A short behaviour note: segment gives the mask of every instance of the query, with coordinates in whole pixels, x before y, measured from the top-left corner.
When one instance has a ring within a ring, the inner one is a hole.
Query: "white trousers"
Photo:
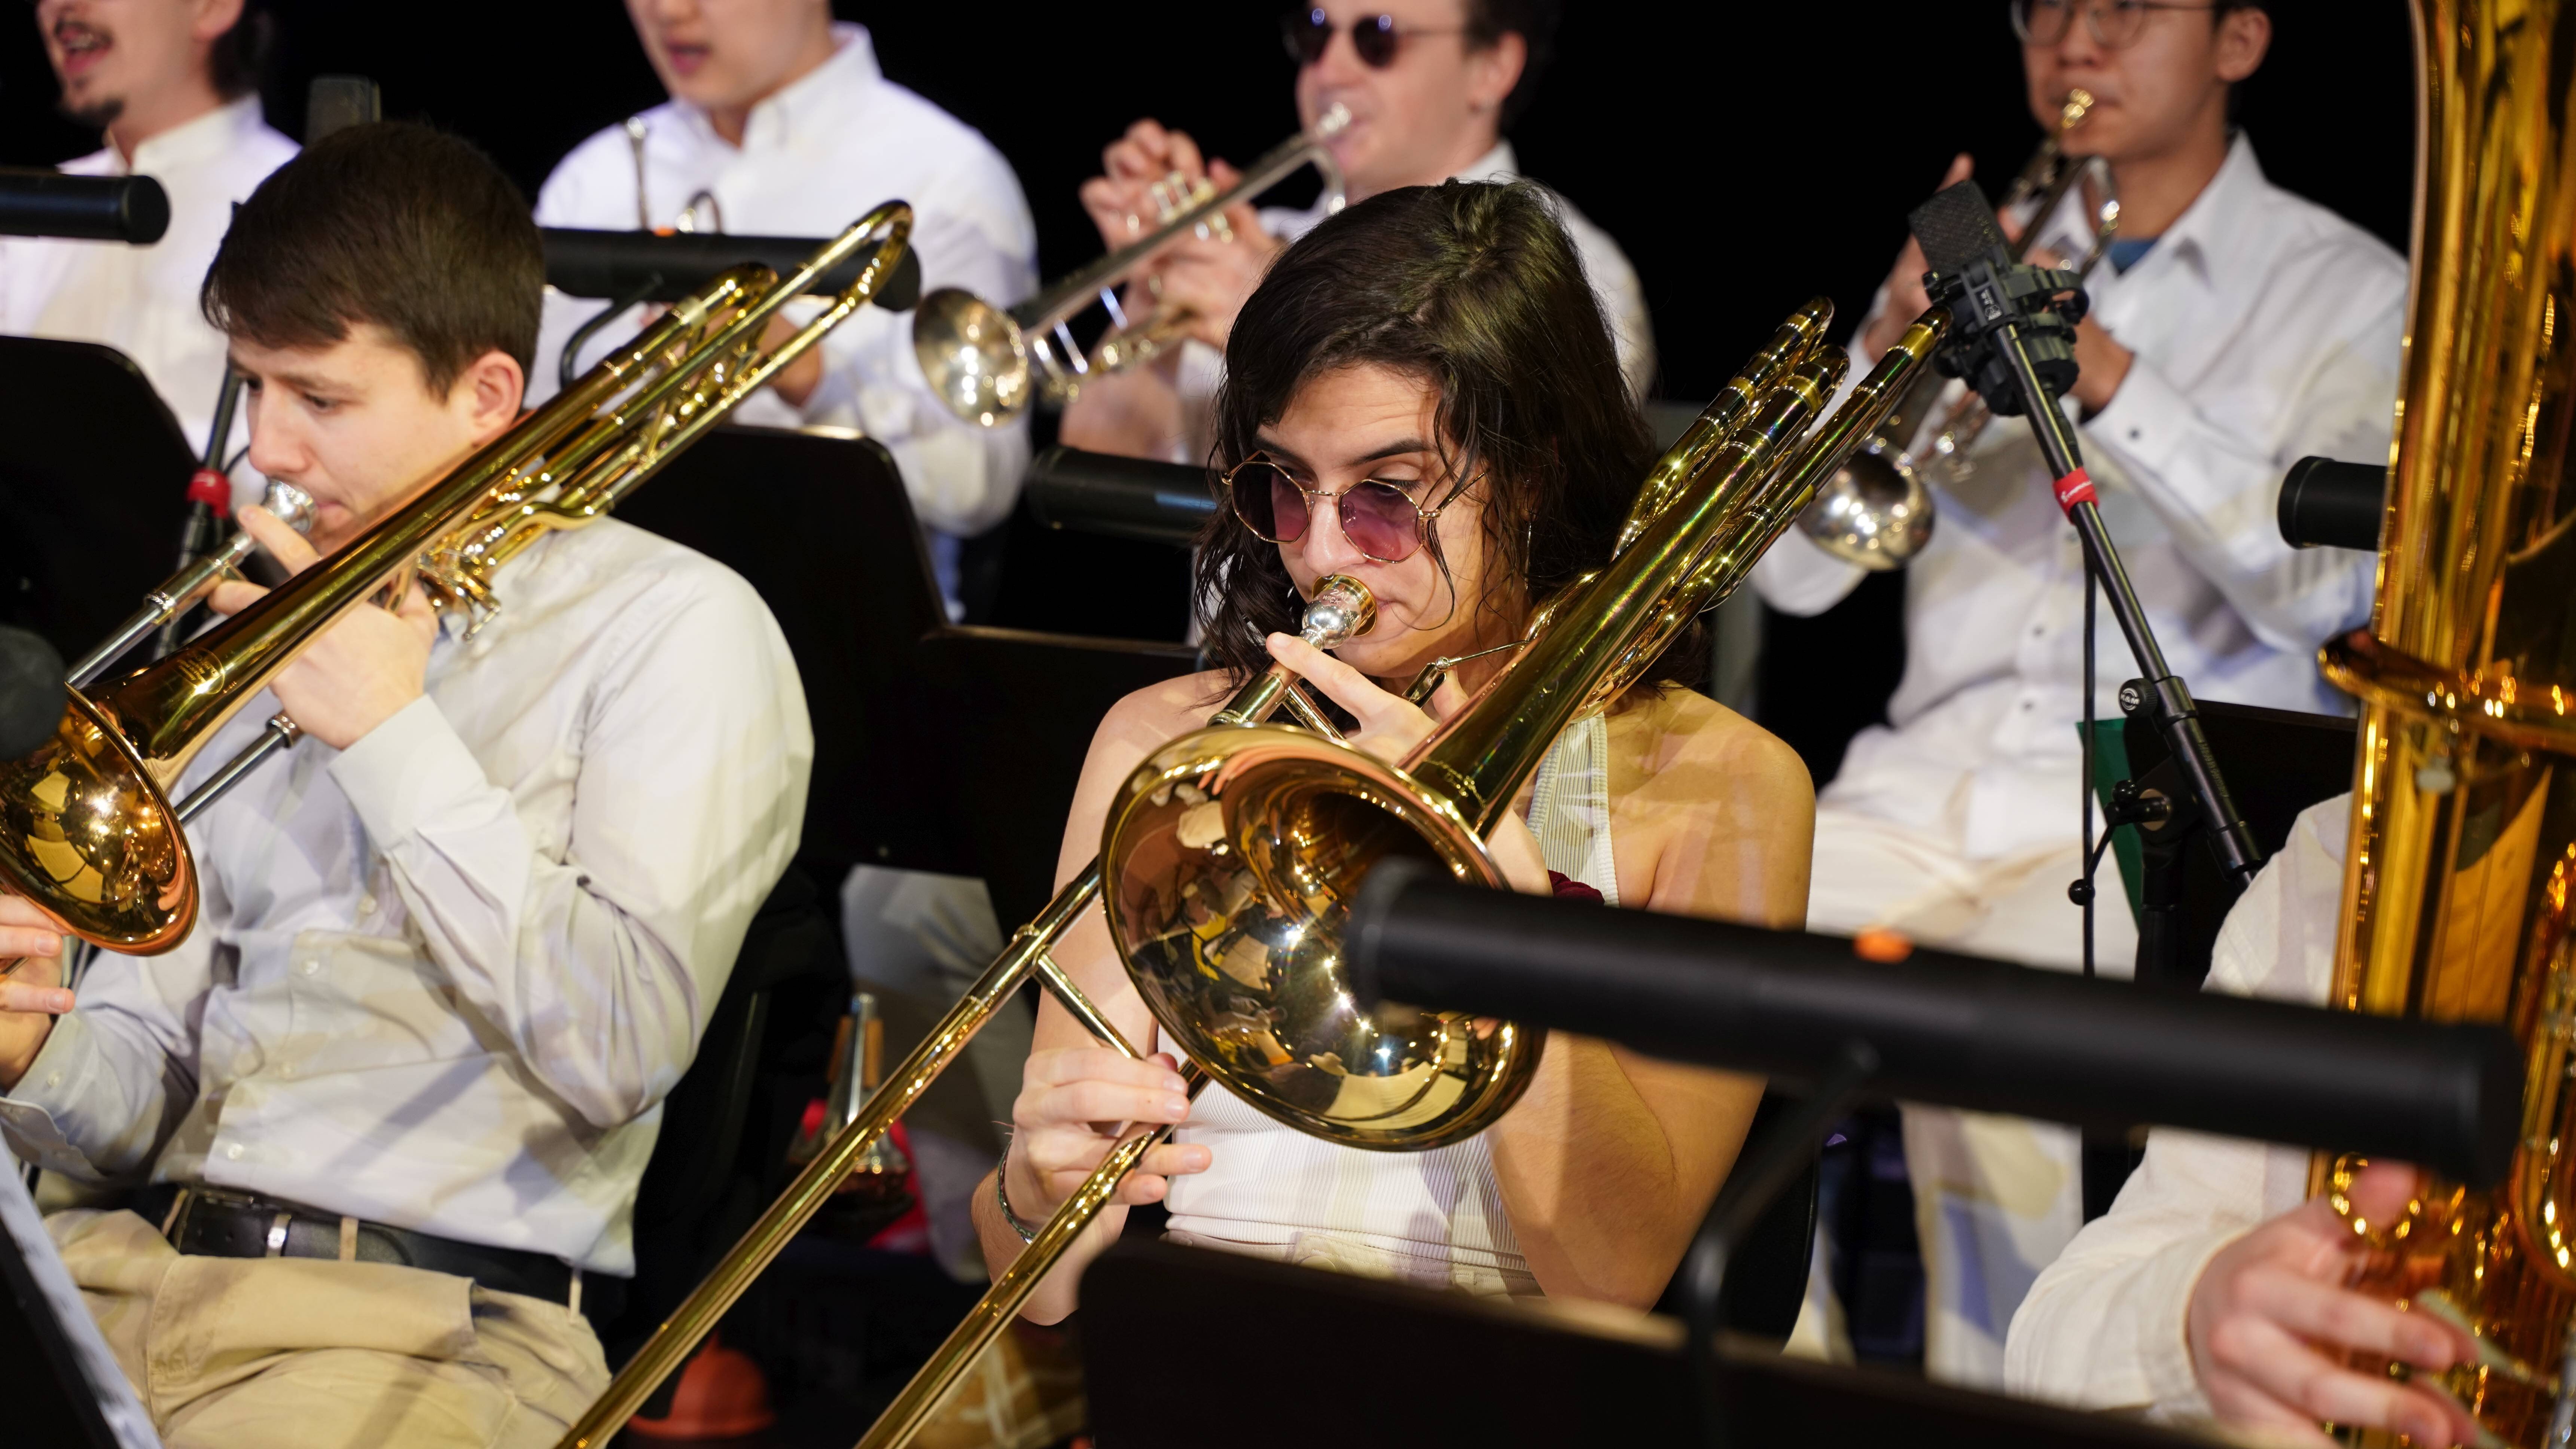
[[[2006,1329],[2033,1281],[2063,1250],[2082,1223],[2081,1136],[2072,1128],[2020,1118],[1903,1104],[1904,1140],[1926,1280],[1925,1374],[1941,1381],[2000,1392]],[[1808,928],[1840,935],[1883,926],[1926,946],[2055,969],[2079,970],[2082,962],[2082,912],[2066,895],[2082,864],[2076,841],[1995,860],[1964,860],[1947,832],[1923,831],[1821,803],[1817,812]],[[2137,931],[2116,871],[2107,858],[2096,882],[2096,971],[2123,979],[2132,974]]]

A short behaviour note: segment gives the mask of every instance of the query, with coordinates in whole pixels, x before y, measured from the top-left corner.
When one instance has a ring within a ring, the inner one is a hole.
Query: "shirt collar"
[[[254,92],[144,141],[136,150],[131,167],[120,167],[124,174],[157,175],[182,170],[220,157],[265,123],[259,97]],[[121,156],[112,143],[107,149],[111,156]]]
[[[2223,297],[2260,283],[2262,258],[2251,249],[2257,222],[2255,202],[2268,183],[2246,135],[2237,131],[2222,165],[2188,207],[2155,240],[2155,248],[2127,273],[2115,278],[2098,270],[2089,286],[2128,284],[2178,268],[2200,281],[2212,294]],[[2085,235],[2088,224],[2080,191],[2072,191],[2051,224],[2070,238]]]
[[[1495,146],[1470,166],[1458,172],[1451,178],[1463,182],[1485,182],[1508,181],[1519,176],[1516,154],[1508,140],[1498,140]]]
[[[882,77],[868,30],[858,23],[836,22],[831,27],[836,49],[834,55],[823,64],[755,105],[745,122],[742,148],[744,152],[783,148],[809,134],[833,129],[838,118],[834,115],[872,90]],[[674,106],[707,141],[725,144],[700,106],[675,99]]]

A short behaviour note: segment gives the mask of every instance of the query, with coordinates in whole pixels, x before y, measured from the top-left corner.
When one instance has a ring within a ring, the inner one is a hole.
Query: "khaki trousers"
[[[183,1256],[135,1213],[76,1210],[50,1215],[47,1228],[115,1355],[170,1449],[331,1449],[551,1445],[609,1380],[601,1349],[587,1322],[558,1303],[483,1290],[462,1277],[380,1263]]]

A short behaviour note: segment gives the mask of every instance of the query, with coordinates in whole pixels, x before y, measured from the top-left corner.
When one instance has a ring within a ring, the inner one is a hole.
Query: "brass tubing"
[[[1019,1312],[1050,1271],[1109,1204],[1117,1188],[1151,1148],[1167,1140],[1177,1123],[1134,1132],[1116,1146],[1009,1266],[859,1441],[855,1449],[889,1449],[909,1441],[967,1370]],[[1193,1062],[1182,1070],[1193,1103],[1208,1080]]]
[[[874,1142],[903,1114],[1037,969],[1039,960],[1094,901],[1102,884],[1096,861],[1061,889],[1042,914],[1019,931],[1003,953],[867,1100],[855,1119],[833,1136],[765,1213],[625,1365],[581,1419],[558,1442],[558,1449],[588,1449],[612,1437],[666,1376],[677,1369],[794,1236],[830,1200]]]
[[[1707,462],[1713,448],[1746,419],[1774,385],[1817,346],[1834,313],[1832,302],[1819,296],[1788,317],[1692,423],[1641,483],[1613,549],[1613,556],[1625,551]]]
[[[1692,559],[1716,543],[1719,530],[1823,406],[1844,359],[1838,348],[1826,356],[1810,356],[1792,369],[1702,470],[1722,469],[1715,482],[1699,486],[1686,506],[1668,506],[1602,574],[1555,613],[1557,621],[1502,667],[1470,706],[1452,717],[1406,761],[1404,769],[1477,840],[1481,840],[1593,691],[1662,612],[1668,591],[1685,576]],[[1520,708],[1483,708],[1488,700],[1520,699]]]
[[[558,1449],[588,1449],[613,1435],[671,1372],[676,1370],[785,1246],[829,1200],[875,1142],[951,1064],[993,1014],[1033,977],[1099,1041],[1137,1060],[1144,1056],[1053,961],[1049,952],[1097,898],[1103,882],[1097,857],[1061,889],[1041,914],[1017,932],[1002,954],[868,1099],[858,1116],[829,1140],[793,1182],[618,1373],[599,1399],[558,1443]],[[1319,580],[1303,635],[1321,648],[1367,632],[1375,620],[1375,600],[1364,584],[1337,574]],[[1266,719],[1288,692],[1281,685],[1295,676],[1276,665],[1234,694],[1220,714],[1249,712],[1254,720]]]

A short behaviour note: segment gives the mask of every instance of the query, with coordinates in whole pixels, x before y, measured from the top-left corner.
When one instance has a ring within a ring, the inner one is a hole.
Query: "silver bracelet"
[[[1024,1244],[1033,1244],[1040,1230],[1025,1223],[1015,1214],[1007,1194],[1006,1182],[1010,1148],[1016,1137],[1006,1139],[1004,1152],[995,1174],[996,1189],[995,1194],[996,1203],[1006,1223],[1020,1238]]]

